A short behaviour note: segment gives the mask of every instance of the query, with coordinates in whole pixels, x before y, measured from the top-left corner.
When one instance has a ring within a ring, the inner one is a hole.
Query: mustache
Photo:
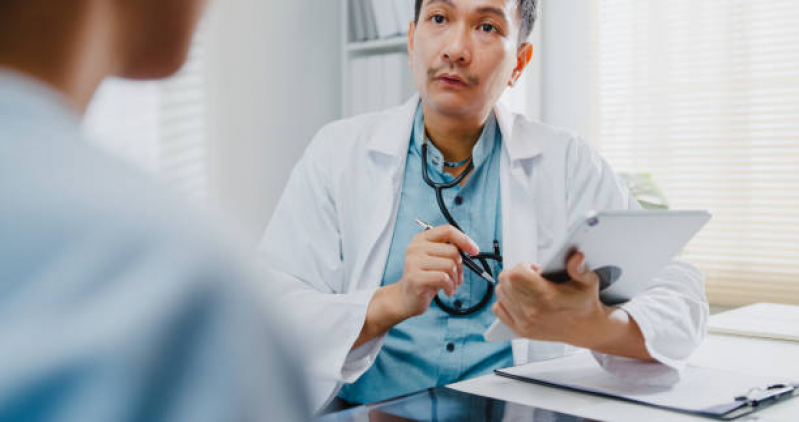
[[[479,79],[477,76],[467,73],[462,75],[458,72],[459,75],[463,77],[467,84],[473,86],[479,85]],[[443,70],[450,68],[451,66],[444,65],[436,68],[429,68],[427,72],[429,79],[434,79],[438,73],[439,73]]]

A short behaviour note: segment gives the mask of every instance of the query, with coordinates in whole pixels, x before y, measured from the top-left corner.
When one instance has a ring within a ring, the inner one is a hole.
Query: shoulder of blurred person
[[[257,281],[257,273],[236,241],[177,195],[148,176],[84,142],[80,132],[79,119],[56,93],[28,78],[0,70],[0,260],[0,420],[151,420],[303,420],[308,417],[300,362],[284,332],[267,283]]]

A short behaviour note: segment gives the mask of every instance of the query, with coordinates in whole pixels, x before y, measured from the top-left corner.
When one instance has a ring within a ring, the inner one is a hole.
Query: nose
[[[442,57],[445,62],[460,66],[469,64],[471,61],[471,42],[468,29],[464,28],[453,28],[448,37],[446,38],[444,47],[442,51]]]

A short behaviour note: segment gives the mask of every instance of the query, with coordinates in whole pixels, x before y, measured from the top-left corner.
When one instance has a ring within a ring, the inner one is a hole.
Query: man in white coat
[[[0,346],[0,421],[192,421],[302,421],[310,418],[296,357],[274,317],[281,314],[273,308],[267,284],[257,279],[224,233],[209,228],[208,221],[179,196],[140,171],[89,144],[81,135],[80,119],[100,82],[111,75],[137,79],[163,78],[177,71],[184,62],[204,0],[0,0]]]
[[[408,49],[419,95],[399,108],[331,123],[319,132],[294,170],[261,244],[263,256],[284,290],[283,300],[296,310],[305,334],[315,342],[316,351],[308,365],[315,380],[315,406],[321,406],[337,397],[346,404],[372,402],[490,372],[499,367],[559,356],[575,346],[590,349],[601,364],[612,371],[629,359],[651,361],[670,374],[679,369],[704,336],[708,310],[701,273],[686,262],[675,260],[657,276],[657,285],[617,308],[599,302],[597,274],[583,270],[583,254],[575,254],[567,264],[572,281],[557,285],[542,278],[536,265],[554,254],[572,226],[593,209],[638,209],[638,204],[605,161],[582,140],[566,132],[512,114],[496,103],[506,88],[515,84],[532,57],[533,47],[526,42],[536,18],[535,0],[416,0],[416,20],[409,26]],[[481,334],[498,317],[525,339],[512,342],[486,342]],[[477,271],[466,267],[459,250],[477,258]],[[423,232],[414,222],[420,219],[436,227]],[[501,273],[496,290],[486,279]]]

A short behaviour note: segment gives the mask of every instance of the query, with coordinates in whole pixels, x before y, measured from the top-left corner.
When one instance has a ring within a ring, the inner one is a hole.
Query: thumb
[[[580,284],[588,286],[600,283],[596,272],[590,271],[585,262],[585,257],[583,253],[579,252],[573,255],[568,261],[567,266],[567,270],[569,275],[572,280]]]

